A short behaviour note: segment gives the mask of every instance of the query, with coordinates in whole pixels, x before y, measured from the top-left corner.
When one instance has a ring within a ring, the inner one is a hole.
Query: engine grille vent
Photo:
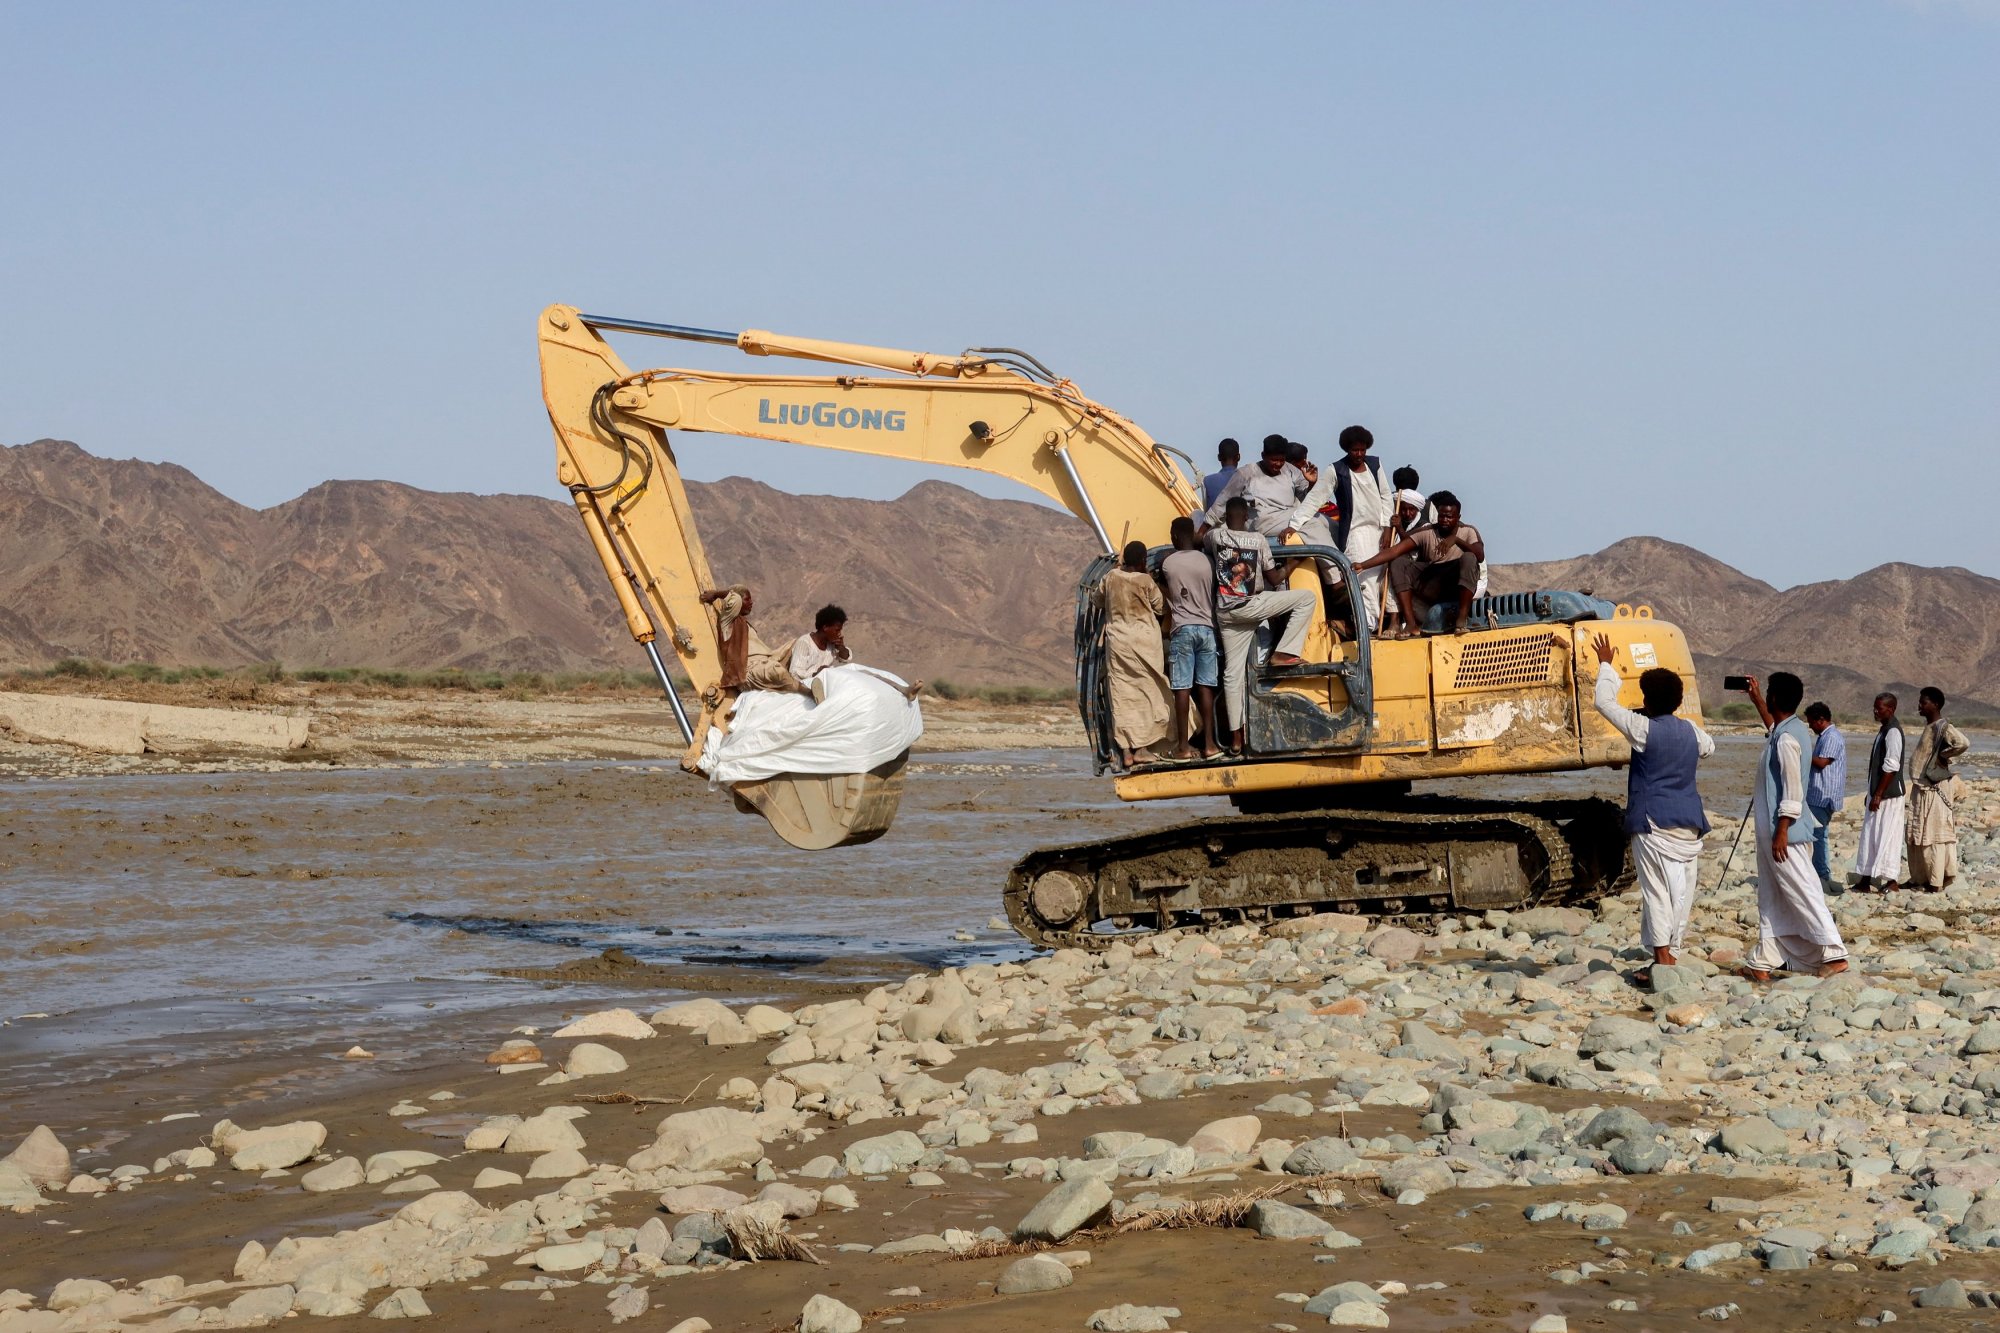
[[[1546,631],[1498,641],[1464,645],[1460,651],[1454,677],[1454,690],[1485,689],[1512,686],[1549,684],[1553,678],[1554,653],[1559,637]]]

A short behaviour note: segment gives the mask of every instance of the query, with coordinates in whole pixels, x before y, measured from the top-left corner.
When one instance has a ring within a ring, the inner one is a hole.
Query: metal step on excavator
[[[1344,910],[1385,918],[1592,901],[1630,881],[1625,839],[1614,804],[1590,800],[1477,801],[1414,793],[1414,783],[1619,767],[1631,757],[1623,739],[1590,707],[1590,639],[1603,633],[1616,645],[1622,702],[1638,703],[1637,675],[1663,665],[1684,678],[1684,717],[1700,722],[1700,700],[1685,636],[1649,611],[1550,589],[1476,600],[1469,631],[1386,641],[1370,634],[1355,571],[1342,552],[1293,539],[1291,586],[1321,596],[1315,559],[1339,571],[1337,600],[1313,618],[1299,667],[1255,671],[1242,720],[1249,752],[1229,761],[1150,764],[1113,776],[1115,794],[1129,802],[1226,795],[1238,813],[1145,834],[1032,851],[1010,873],[1002,897],[1013,925],[1039,946],[1101,948],[1130,933]],[[685,738],[697,735],[658,646],[667,642],[695,692],[721,704],[718,624],[700,594],[716,586],[690,515],[668,432],[694,430],[987,471],[1035,489],[1085,522],[1105,554],[1079,573],[1075,638],[1079,709],[1100,775],[1114,767],[1104,627],[1098,592],[1125,542],[1143,540],[1158,564],[1171,520],[1201,511],[1193,462],[1016,348],[976,348],[953,355],[600,316],[557,304],[539,317],[543,393],[557,440],[558,466],[635,639],[647,653]],[[899,802],[907,754],[864,772],[783,775],[732,789],[738,808],[759,813],[788,844],[816,850],[867,842],[887,831]],[[837,374],[768,374],[626,367],[604,338],[615,333],[732,347],[747,355],[836,365]]]

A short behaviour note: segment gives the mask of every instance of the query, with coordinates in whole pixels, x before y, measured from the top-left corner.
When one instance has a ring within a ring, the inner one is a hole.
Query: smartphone
[[[1747,691],[1749,684],[1749,677],[1742,675],[1729,675],[1724,677],[1723,686],[1726,691]]]

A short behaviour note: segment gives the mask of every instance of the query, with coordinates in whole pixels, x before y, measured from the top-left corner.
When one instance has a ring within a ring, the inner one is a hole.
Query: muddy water
[[[790,996],[972,959],[1020,956],[1024,947],[1009,930],[989,928],[1007,868],[1032,847],[1133,832],[1228,812],[1221,799],[1123,806],[1078,750],[1013,750],[925,756],[913,764],[901,812],[889,836],[836,854],[797,853],[699,782],[654,763],[606,763],[106,777],[0,785],[0,1080],[0,1095],[46,1079],[55,1065],[171,1066],[215,1051],[322,1045],[330,1038],[416,1030],[456,1015],[530,1003],[556,983],[579,995],[690,990]],[[1623,774],[1603,771],[1456,784],[1444,788],[1491,798],[1620,794]],[[1758,747],[1756,736],[1725,736],[1703,776],[1712,809],[1734,815]]]
[[[655,764],[584,764],[120,777],[15,783],[0,787],[0,942],[0,1098],[63,1077],[178,1066],[217,1053],[293,1051],[444,1026],[453,1015],[528,1004],[558,981],[577,994],[694,989],[782,995],[1025,951],[1012,931],[988,929],[1007,867],[1034,843],[1137,830],[1224,808],[1218,800],[1147,809],[1122,806],[1074,750],[928,755],[912,766],[901,814],[889,837],[833,855],[796,852],[699,781]]]

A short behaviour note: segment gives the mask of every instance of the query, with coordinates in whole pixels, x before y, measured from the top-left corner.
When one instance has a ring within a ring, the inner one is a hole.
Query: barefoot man
[[[1413,603],[1443,604],[1456,610],[1446,616],[1451,633],[1463,635],[1469,629],[1470,609],[1487,549],[1477,528],[1462,521],[1460,501],[1450,491],[1440,491],[1429,498],[1438,515],[1436,522],[1416,529],[1354,566],[1357,572],[1388,564],[1391,588],[1403,618],[1403,626],[1385,638],[1408,638],[1421,623]]]
[[[1614,665],[1616,651],[1607,634],[1598,634],[1592,644],[1599,662],[1593,700],[1596,709],[1631,745],[1625,826],[1630,838],[1642,903],[1641,943],[1652,951],[1654,965],[1673,966],[1684,940],[1696,886],[1702,839],[1711,829],[1696,785],[1697,761],[1714,754],[1715,744],[1706,732],[1674,714],[1683,699],[1683,682],[1673,670],[1656,667],[1643,672],[1639,681],[1644,706],[1636,713],[1617,704],[1620,676]],[[1635,984],[1651,986],[1653,971],[1649,966],[1634,975]]]
[[[1741,973],[1751,981],[1769,981],[1778,969],[1825,977],[1848,970],[1847,951],[1829,911],[1810,856],[1814,819],[1804,802],[1805,776],[1813,746],[1812,732],[1796,714],[1804,698],[1803,682],[1793,673],[1776,672],[1771,675],[1768,701],[1754,676],[1747,678],[1746,690],[1770,731],[1757,774],[1754,805],[1758,840],[1758,877],[1759,940]]]
[[[754,597],[748,586],[739,584],[705,591],[698,596],[702,604],[716,606],[720,680],[703,694],[701,713],[694,730],[694,737],[680,764],[684,770],[696,773],[711,725],[727,734],[736,696],[747,690],[767,690],[811,696],[812,690],[791,673],[786,656],[772,652],[749,622],[754,608]]]

